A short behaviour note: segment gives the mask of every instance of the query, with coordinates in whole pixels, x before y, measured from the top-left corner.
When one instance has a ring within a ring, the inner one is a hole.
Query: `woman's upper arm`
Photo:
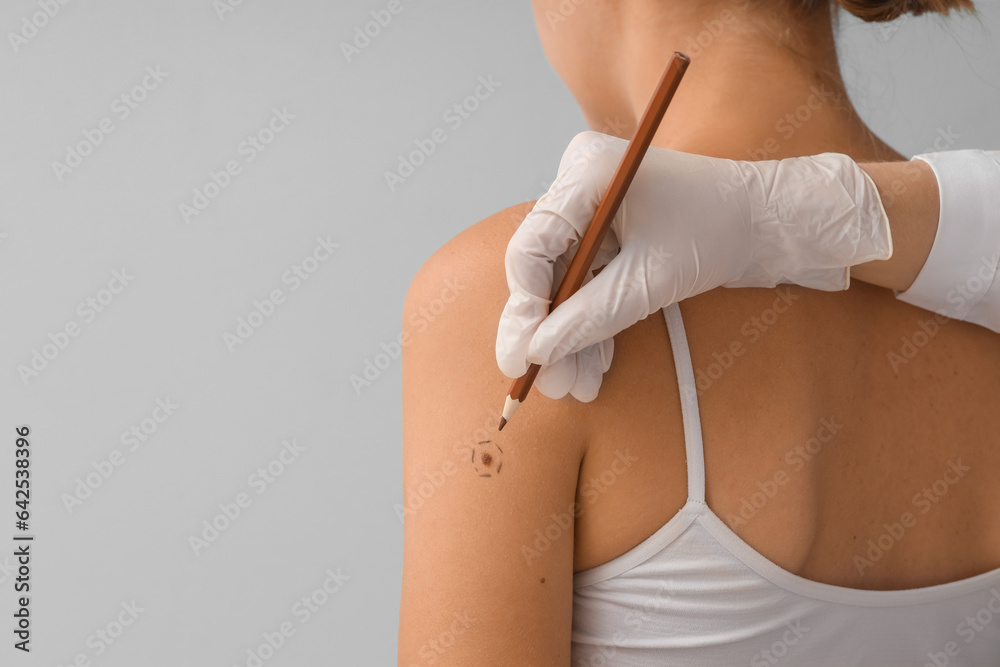
[[[583,452],[582,433],[573,399],[553,401],[534,391],[502,433],[497,430],[503,400],[511,380],[500,373],[495,360],[496,327],[507,295],[503,258],[506,242],[523,213],[516,207],[474,226],[445,245],[418,272],[406,297],[403,327],[411,336],[403,352],[403,435],[404,561],[399,640],[400,665],[568,665],[572,609],[573,525],[578,470]]]

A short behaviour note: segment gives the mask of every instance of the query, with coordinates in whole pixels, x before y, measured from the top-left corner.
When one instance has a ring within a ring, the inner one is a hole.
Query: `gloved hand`
[[[772,287],[785,282],[827,291],[848,289],[850,266],[892,256],[889,222],[874,184],[849,156],[833,153],[766,161],[734,161],[650,147],[642,162],[582,287],[549,315],[549,305],[629,142],[589,130],[575,136],[564,153],[556,180],[517,229],[506,248],[505,265],[510,296],[499,323],[495,354],[501,371],[511,379],[522,376],[531,362],[543,365],[534,384],[546,397],[561,398],[568,392],[583,402],[594,400],[614,354],[612,336],[667,305],[718,287]]]

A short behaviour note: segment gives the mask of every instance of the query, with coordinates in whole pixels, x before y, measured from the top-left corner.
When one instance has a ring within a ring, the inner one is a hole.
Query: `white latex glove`
[[[649,147],[583,286],[549,315],[548,307],[629,142],[589,130],[574,137],[563,155],[557,179],[513,234],[506,251],[505,266],[510,296],[499,323],[495,357],[502,372],[513,379],[522,376],[531,362],[543,365],[534,384],[543,395],[557,399],[569,393],[585,403],[595,398],[613,355],[613,335],[667,305],[718,287],[772,287],[785,282],[828,291],[848,289],[850,265],[891,257],[892,249],[888,220],[873,181],[849,156],[834,153],[767,161],[734,161]]]
[[[937,312],[948,317],[974,323],[1000,333],[1000,182],[1000,151],[963,149],[913,156],[928,163],[934,172],[939,186],[940,206],[939,222],[932,248],[926,261],[916,279],[906,291],[896,293],[898,299],[916,306]]]

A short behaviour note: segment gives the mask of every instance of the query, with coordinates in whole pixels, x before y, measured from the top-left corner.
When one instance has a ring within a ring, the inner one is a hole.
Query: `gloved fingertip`
[[[536,378],[534,385],[540,393],[551,399],[559,399],[567,395],[572,390],[577,379],[577,362],[573,357],[559,359],[554,365],[543,366]]]
[[[607,372],[609,369],[613,358],[614,344],[614,338],[609,338],[599,344],[599,349],[602,372]]]
[[[506,376],[512,379],[520,378],[527,371],[527,362],[522,357],[509,351],[509,348],[503,344],[502,340],[498,337],[495,353],[497,364],[501,372]]]
[[[597,397],[605,370],[604,363],[605,358],[604,347],[604,341],[585,348],[574,355],[577,361],[577,380],[572,391],[573,396],[582,402],[587,403],[593,401]]]
[[[557,360],[551,360],[552,350],[547,344],[537,342],[539,339],[537,331],[536,334],[529,342],[525,357],[527,362],[541,365],[542,366],[548,366],[552,364]]]
[[[578,383],[571,392],[574,397],[581,402],[586,403],[591,402],[597,398],[600,382],[595,382],[589,379]]]

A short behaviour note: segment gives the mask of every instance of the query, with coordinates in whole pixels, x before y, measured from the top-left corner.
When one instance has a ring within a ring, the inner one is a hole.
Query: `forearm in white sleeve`
[[[1000,333],[1000,274],[997,269],[1000,258],[1000,151],[957,150],[917,155],[912,158],[926,161],[935,173],[940,193],[940,214],[938,228],[929,256],[914,282],[907,290],[895,293],[899,300],[956,319],[977,324]]]

